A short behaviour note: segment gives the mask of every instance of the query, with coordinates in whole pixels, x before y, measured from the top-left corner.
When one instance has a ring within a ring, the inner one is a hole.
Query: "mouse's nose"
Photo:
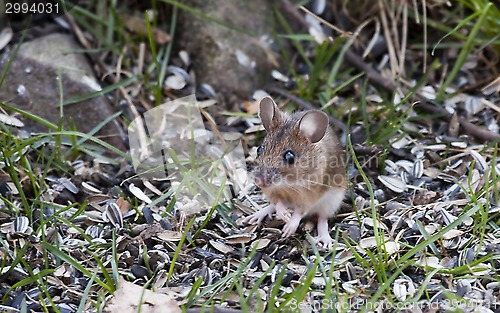
[[[264,169],[260,168],[255,170],[254,175],[255,184],[260,188],[262,188],[269,187],[277,177],[278,174],[276,170],[270,169]]]
[[[260,177],[256,177],[255,180],[255,184],[260,188],[264,187],[266,186],[266,182],[264,178]]]

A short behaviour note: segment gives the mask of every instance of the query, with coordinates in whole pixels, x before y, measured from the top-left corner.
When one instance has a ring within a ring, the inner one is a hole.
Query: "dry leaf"
[[[173,295],[169,294],[156,293],[134,284],[126,281],[121,277],[113,296],[106,307],[105,312],[114,313],[135,312],[150,313],[154,312],[173,313],[181,312],[181,310]]]
[[[242,105],[246,112],[253,115],[257,114],[259,110],[259,102],[257,101],[243,101]]]
[[[122,16],[123,20],[125,23],[125,27],[131,32],[133,32],[143,36],[148,36],[146,21],[141,18],[133,16]],[[171,40],[170,35],[162,30],[156,27],[152,27],[151,31],[154,40],[157,44],[161,45],[165,44]]]
[[[121,197],[116,200],[116,204],[117,204],[122,214],[125,215],[131,208],[131,207],[130,203],[126,201],[123,197]]]

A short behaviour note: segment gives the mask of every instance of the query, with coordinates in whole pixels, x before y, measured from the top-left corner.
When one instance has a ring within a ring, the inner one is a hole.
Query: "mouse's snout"
[[[271,186],[278,178],[279,174],[277,169],[267,168],[258,168],[254,171],[254,175],[255,183],[259,188],[263,188]]]

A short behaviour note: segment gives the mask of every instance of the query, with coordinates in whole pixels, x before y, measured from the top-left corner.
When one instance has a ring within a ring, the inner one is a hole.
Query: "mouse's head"
[[[259,115],[267,133],[262,144],[258,149],[257,165],[254,171],[255,184],[264,190],[268,188],[294,188],[297,184],[306,187],[311,183],[321,183],[328,160],[322,145],[327,145],[330,136],[327,115],[321,111],[315,110],[288,115],[281,111],[270,97],[266,97],[261,100]]]

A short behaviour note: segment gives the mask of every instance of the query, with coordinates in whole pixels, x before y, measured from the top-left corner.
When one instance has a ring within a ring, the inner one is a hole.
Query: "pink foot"
[[[324,217],[318,217],[317,227],[318,235],[315,239],[316,244],[320,247],[326,248],[327,249],[331,249],[333,245],[334,241],[329,234],[328,219]]]
[[[283,231],[283,236],[286,238],[290,236],[295,233],[297,229],[302,218],[302,214],[298,213],[298,211],[295,211],[292,215],[288,222],[287,222],[283,228],[282,233]]]
[[[269,204],[269,205],[249,216],[245,218],[240,222],[243,224],[255,224],[260,225],[263,220],[267,217],[271,218],[272,213],[276,212],[275,211],[275,205],[271,204]]]

